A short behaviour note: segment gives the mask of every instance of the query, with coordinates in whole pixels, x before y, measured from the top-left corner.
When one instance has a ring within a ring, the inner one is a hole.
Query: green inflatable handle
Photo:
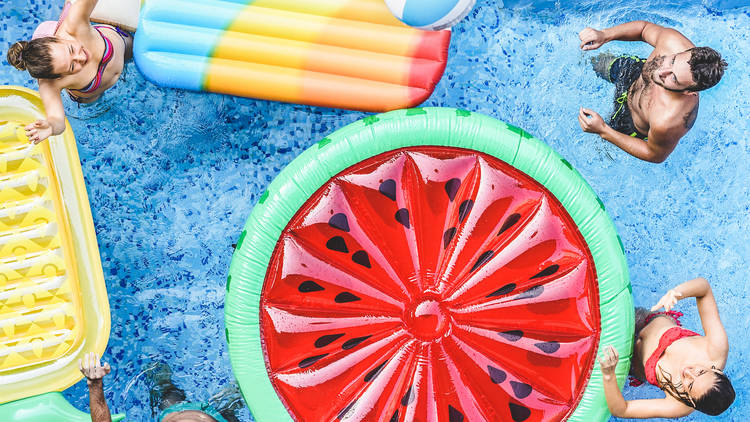
[[[70,422],[91,422],[91,416],[75,408],[58,392],[52,392],[14,401],[0,405],[0,421],[7,422],[47,422],[51,421]],[[125,414],[116,414],[111,416],[112,422],[117,422],[121,421],[125,418]]]

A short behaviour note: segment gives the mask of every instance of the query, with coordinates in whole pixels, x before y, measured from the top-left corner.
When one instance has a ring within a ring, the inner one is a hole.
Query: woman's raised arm
[[[80,31],[90,31],[90,17],[98,1],[99,0],[72,0],[65,3],[71,3],[70,9],[63,23],[67,32],[71,34],[74,34]]]
[[[709,282],[704,277],[699,277],[680,284],[667,292],[652,310],[655,310],[662,307],[666,310],[670,310],[677,301],[689,297],[695,297],[698,310],[701,320],[702,326],[708,341],[708,352],[711,359],[725,362],[728,354],[728,338],[720,318],[718,308]]]

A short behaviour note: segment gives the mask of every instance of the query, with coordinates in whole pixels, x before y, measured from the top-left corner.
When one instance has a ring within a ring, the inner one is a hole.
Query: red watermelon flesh
[[[414,147],[388,152],[363,161],[335,176],[310,198],[286,227],[274,252],[262,291],[260,320],[265,359],[271,382],[293,419],[300,421],[561,421],[577,406],[593,366],[600,330],[596,274],[589,249],[568,213],[542,185],[497,158],[470,150],[445,147]]]

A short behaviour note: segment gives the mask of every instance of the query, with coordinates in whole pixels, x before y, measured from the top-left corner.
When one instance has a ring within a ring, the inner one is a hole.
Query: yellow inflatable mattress
[[[66,132],[38,145],[29,144],[23,126],[43,116],[42,105],[37,93],[24,88],[6,86],[0,88],[0,404],[67,388],[82,378],[78,365],[79,358],[92,351],[100,355],[106,347],[110,328],[109,306],[91,213],[73,133],[66,122]],[[0,420],[17,420],[10,417],[0,408]]]

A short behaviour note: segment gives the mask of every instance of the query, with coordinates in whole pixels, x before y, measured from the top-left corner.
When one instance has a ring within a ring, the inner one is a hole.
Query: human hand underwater
[[[614,375],[615,369],[618,363],[619,355],[616,349],[613,346],[609,345],[605,347],[602,355],[599,360],[601,371],[604,376],[609,376]]]
[[[602,46],[606,41],[605,35],[603,31],[600,31],[590,27],[588,27],[579,32],[579,38],[581,41],[580,48],[583,50],[591,50],[596,49]]]
[[[100,360],[95,353],[92,352],[85,355],[83,359],[79,359],[79,368],[82,373],[87,379],[87,383],[89,386],[93,382],[100,381],[105,376],[110,373],[111,369],[108,363],[100,364]]]
[[[30,142],[37,144],[48,138],[48,137],[52,135],[52,128],[50,124],[47,120],[39,120],[26,126],[25,129],[26,136],[28,137]]]
[[[681,293],[673,289],[671,289],[651,308],[651,312],[657,311],[658,309],[663,307],[665,311],[670,311],[676,304],[679,300],[683,298]]]
[[[599,114],[592,110],[584,108],[580,108],[578,118],[579,123],[583,131],[590,133],[601,134],[604,130],[607,125]]]

